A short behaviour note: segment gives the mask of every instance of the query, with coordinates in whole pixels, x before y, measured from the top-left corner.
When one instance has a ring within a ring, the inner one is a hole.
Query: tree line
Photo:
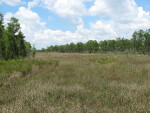
[[[114,39],[116,40],[106,40],[98,42],[95,40],[90,40],[85,43],[80,42],[76,43],[76,44],[72,42],[72,43],[64,45],[60,45],[50,46],[45,49],[39,50],[42,52],[54,52],[71,53],[75,53],[73,52],[81,53],[86,52],[91,53],[102,52],[100,53],[112,52],[116,52],[114,53],[120,52],[137,53],[146,53],[150,52],[150,29],[145,31],[143,30],[135,31],[133,34],[131,39],[119,38],[121,37]]]
[[[9,21],[5,27],[4,22],[4,18],[3,14],[0,14],[0,58],[3,59],[7,60],[11,59],[22,58],[27,56],[30,51],[31,53],[31,44],[29,42],[25,41],[25,37],[23,33],[22,34],[20,25],[19,20],[14,17],[13,16],[10,20],[10,23]]]

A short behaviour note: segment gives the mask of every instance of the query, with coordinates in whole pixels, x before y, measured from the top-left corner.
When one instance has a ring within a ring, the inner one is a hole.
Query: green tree
[[[4,37],[4,44],[5,52],[4,59],[6,60],[10,59],[13,53],[12,52],[10,49],[11,47],[10,46],[10,42],[8,32],[9,31],[5,30]]]
[[[101,41],[99,42],[100,48],[101,51],[106,53],[107,49],[108,51],[107,45],[107,41],[105,40],[103,41]]]
[[[96,52],[99,50],[99,45],[97,41],[95,40],[89,40],[86,44],[86,48],[89,53]]]
[[[137,46],[138,52],[141,52],[139,53],[143,52],[144,48],[144,31],[143,30],[139,30],[138,33],[138,38],[137,43],[138,45]]]
[[[17,50],[18,48],[17,48],[17,38],[19,37],[17,35],[20,29],[20,24],[18,23],[19,20],[14,17],[13,17],[10,19],[10,22],[8,23],[7,30],[8,32],[7,31],[8,39],[9,39],[9,46],[8,47],[9,47],[7,52],[8,52],[7,55],[12,59],[12,58],[18,57],[18,50]],[[9,53],[8,51],[10,51]]]
[[[76,45],[76,52],[79,52],[80,53],[84,51],[84,44],[82,42],[78,42]]]
[[[137,31],[139,32],[135,31],[132,36],[133,38],[132,37],[133,44],[134,54],[136,52],[140,52],[140,54],[143,50],[144,52],[144,31],[142,30]]]
[[[28,53],[29,52],[31,51],[31,47],[29,46],[31,46],[29,42],[27,42],[24,40],[25,38],[24,34],[22,33],[20,29],[21,29],[19,22],[19,20],[14,17],[12,17],[8,23],[7,27],[5,28],[3,24],[4,24],[3,19],[3,14],[0,14],[0,57],[3,57],[5,60],[17,58],[21,57],[25,57]]]
[[[53,46],[48,46],[50,47],[47,47],[46,51],[48,52],[52,52],[53,50]]]
[[[4,27],[4,23],[3,14],[0,14],[0,57],[3,57],[4,55],[4,29],[5,31]]]
[[[25,41],[24,43],[25,45],[26,53],[30,53],[31,51],[31,44],[30,43]]]
[[[65,45],[60,45],[58,51],[62,53],[66,52],[65,51]]]
[[[72,41],[72,43],[70,43],[69,48],[69,52],[73,53],[74,51],[75,53],[75,45]]]
[[[133,38],[132,39],[133,43],[132,41],[133,45],[133,50],[135,54],[137,47],[137,45],[138,33],[135,31],[132,36]]]
[[[34,59],[36,52],[35,44],[34,46],[33,44],[32,51],[32,55],[33,59]]]
[[[144,34],[144,39],[145,37],[144,42],[144,47],[146,52],[150,52],[150,28],[148,31],[147,29],[145,33]]]
[[[27,55],[25,43],[24,44],[25,40],[24,39],[25,37],[21,31],[18,32],[20,33],[18,33],[16,41],[18,42],[16,42],[17,46],[16,44],[17,48],[17,55],[22,56],[20,57],[25,57]]]

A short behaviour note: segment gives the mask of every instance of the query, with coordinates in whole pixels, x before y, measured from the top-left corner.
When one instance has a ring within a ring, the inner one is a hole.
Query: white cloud
[[[56,13],[61,17],[74,16],[81,16],[86,14],[87,12],[87,10],[84,4],[82,3],[86,1],[84,0],[42,0],[43,6],[47,8],[51,11],[55,12]]]
[[[89,10],[90,15],[97,16],[105,18],[110,18],[109,21],[104,21],[100,24],[104,24],[105,28],[108,29],[108,30],[110,34],[112,33],[117,35],[118,36],[124,37],[127,38],[131,38],[131,33],[132,35],[133,31],[140,29],[149,29],[150,27],[150,16],[149,12],[145,12],[142,7],[138,7],[135,1],[133,0],[99,0],[95,0],[95,2],[94,4]],[[96,27],[103,26],[98,24],[100,22],[97,22],[94,26]],[[107,23],[109,27],[109,30],[108,27],[103,23]],[[99,30],[101,30],[100,28]],[[110,30],[112,31],[109,31]]]
[[[20,20],[21,25],[23,33],[27,36],[26,40],[31,42],[32,44],[35,43],[37,48],[41,48],[57,44],[64,44],[72,42],[85,42],[89,40],[99,40],[97,41],[108,39],[113,39],[120,36],[120,37],[131,38],[132,34],[135,30],[142,29],[149,29],[150,27],[150,16],[149,12],[144,11],[142,7],[138,7],[135,2],[134,0],[95,0],[95,2],[91,8],[87,9],[84,4],[85,1],[91,1],[89,0],[70,0],[72,1],[66,0],[53,0],[35,0],[33,1],[28,3],[28,8],[22,7],[20,7],[18,11],[14,14],[8,12],[5,16],[5,21],[9,18],[14,15],[16,17]],[[71,19],[73,23],[77,25],[77,28],[75,32],[68,31],[64,32],[60,30],[54,30],[46,28],[46,23],[42,22],[41,23],[41,19],[38,14],[32,11],[31,8],[37,5],[43,5],[43,7],[47,8],[51,11],[59,15],[60,17],[65,18],[69,18]],[[97,16],[105,18],[111,18],[108,20],[103,19],[103,20],[99,19],[98,21],[92,23],[88,23],[90,24],[90,29],[84,28],[84,22],[82,18],[85,15]]]
[[[4,17],[5,17],[4,22],[5,24],[9,21],[12,16],[13,18],[13,14],[9,12],[7,12]]]
[[[34,7],[39,4],[40,0],[34,0],[30,2],[28,2],[28,7],[30,10],[33,6]]]
[[[17,12],[14,14],[10,13],[6,13],[4,16],[5,22],[8,22],[8,19],[13,16],[19,19],[19,23],[21,23],[21,26],[22,30],[26,37],[26,40],[32,43],[33,44],[37,42],[35,42],[36,38],[40,38],[39,37],[35,37],[36,35],[36,33],[42,33],[44,31],[45,27],[45,23],[43,22],[41,22],[40,18],[37,13],[33,12],[30,10],[24,7],[20,7],[18,12]]]
[[[42,6],[57,14],[61,17],[74,16],[82,16],[86,14],[87,14],[87,9],[84,4],[84,2],[88,1],[92,1],[90,0],[33,0],[32,2],[28,2],[28,8],[30,9],[35,6],[38,5]]]
[[[60,30],[52,30],[45,27],[45,23],[43,22],[41,22],[41,20],[37,13],[34,12],[29,9],[24,7],[20,7],[18,12],[14,13],[16,14],[8,13],[5,16],[5,20],[11,16],[14,16],[20,20],[18,21],[22,24],[21,25],[22,30],[26,37],[26,40],[32,43],[32,44],[36,44],[37,49],[38,48],[41,48],[46,47],[50,45],[60,44],[64,44],[72,42],[76,42],[80,41],[85,42],[89,40],[90,39],[95,39],[99,38],[95,35],[100,34],[101,34],[101,32],[97,32],[94,27],[90,30],[89,29],[85,29],[83,26],[82,20],[80,20],[82,24],[79,25],[78,24],[77,30],[73,33],[69,31],[64,32]]]
[[[92,0],[33,0],[33,1],[28,3],[28,8],[31,9],[33,7],[38,5],[48,9],[48,10],[57,14],[61,17],[64,18],[69,18],[74,24],[78,24],[81,23],[82,19],[81,21],[81,16],[87,15],[88,13],[88,9],[85,7],[84,2],[90,1]]]
[[[4,16],[5,18],[5,22],[8,22],[8,19],[13,16],[14,16],[19,19],[19,21],[21,24],[22,32],[25,34],[27,42],[28,41],[32,43],[30,44],[34,44],[38,47],[36,48],[41,48],[46,47],[52,44],[63,44],[68,43],[73,41],[76,42],[77,40],[76,34],[73,33],[69,31],[64,32],[60,30],[55,30],[47,29],[44,22],[41,22],[41,19],[38,14],[34,12],[29,9],[24,7],[20,7],[18,12],[17,12],[14,14],[10,13],[6,13]]]
[[[94,15],[102,17],[109,17],[115,20],[123,21],[127,21],[134,17],[138,12],[137,10],[137,6],[134,0],[112,0],[114,1],[110,0],[95,0],[95,2],[93,6],[89,9],[89,13],[92,15]]]
[[[22,31],[24,32],[26,36],[28,41],[30,41],[32,44],[37,42],[35,42],[35,38],[38,38],[34,36],[37,34],[35,33],[41,33],[45,28],[45,24],[47,23],[41,22],[41,20],[37,13],[30,11],[32,10],[27,9],[24,7],[20,7],[18,12],[17,12],[13,15],[20,20],[19,21],[21,24]]]
[[[0,3],[1,4],[2,3],[6,3],[6,4],[11,6],[15,6],[21,3],[21,0],[1,0]]]

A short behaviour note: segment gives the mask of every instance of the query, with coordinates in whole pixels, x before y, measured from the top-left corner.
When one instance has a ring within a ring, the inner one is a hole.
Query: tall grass
[[[43,113],[50,112],[55,113],[59,112],[78,113],[121,112],[124,113],[131,112],[135,112],[146,113],[150,112],[150,75],[150,57],[146,55],[119,55],[107,54],[103,55],[93,54],[73,54],[51,53],[38,53],[34,60],[30,59],[5,61],[0,61],[0,112],[4,113],[8,113],[13,112],[17,113],[21,112],[26,113]]]
[[[10,73],[8,74],[15,72],[13,71],[22,72],[27,72],[25,73],[31,72],[33,64],[34,65],[40,66],[47,65],[58,65],[58,61],[48,60],[34,60],[24,59],[20,59],[18,60],[13,60],[5,61],[1,60],[0,63],[0,73]]]

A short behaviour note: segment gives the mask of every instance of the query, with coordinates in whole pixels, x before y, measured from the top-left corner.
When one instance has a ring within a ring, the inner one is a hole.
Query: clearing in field
[[[48,112],[55,113],[61,112],[76,113],[95,113],[102,112],[109,113],[120,112],[124,113],[131,112],[147,113],[150,112],[150,56],[146,55],[130,55],[104,54],[106,55],[98,54],[81,54],[47,53],[38,53],[34,59],[13,60],[7,61],[0,61],[0,112],[5,113],[44,113]]]

